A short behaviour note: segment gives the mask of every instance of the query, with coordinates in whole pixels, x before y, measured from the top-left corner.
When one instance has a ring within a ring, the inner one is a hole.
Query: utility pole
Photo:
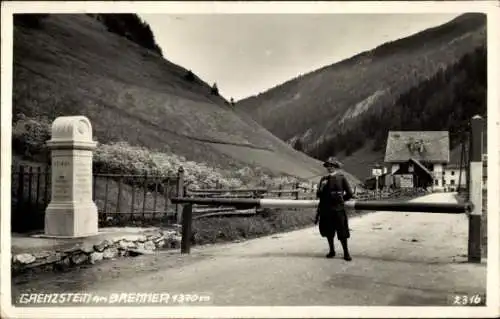
[[[383,175],[382,174],[382,166],[378,163],[376,163],[372,169],[372,175],[375,176],[376,187],[375,191],[377,192],[375,194],[378,199],[379,195],[379,176]]]

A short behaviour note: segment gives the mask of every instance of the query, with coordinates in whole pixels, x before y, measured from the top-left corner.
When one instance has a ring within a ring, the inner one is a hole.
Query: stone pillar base
[[[91,236],[98,234],[98,213],[97,206],[92,202],[88,203],[66,202],[62,202],[58,203],[50,203],[47,208],[45,218],[45,236],[68,238],[73,238]]]

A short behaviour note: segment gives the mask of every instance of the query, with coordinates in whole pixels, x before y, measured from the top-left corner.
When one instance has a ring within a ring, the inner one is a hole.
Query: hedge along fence
[[[179,171],[176,175],[165,176],[157,175],[105,174],[94,172],[93,177],[93,199],[98,209],[100,227],[109,226],[138,225],[151,224],[156,222],[169,223],[174,223],[177,213],[180,209],[179,205],[170,204],[170,198],[182,195],[183,183],[183,171]],[[12,193],[11,218],[12,232],[26,232],[44,229],[44,221],[45,211],[51,199],[51,171],[49,166],[37,167],[20,165],[12,170]]]
[[[169,151],[154,151],[144,147],[129,145],[126,141],[106,144],[99,143],[93,155],[93,164],[95,171],[100,173],[140,175],[148,174],[169,176],[176,174],[179,167],[183,167],[185,171],[184,181],[187,185],[198,188],[229,187],[233,188],[242,187],[255,187],[259,185],[276,186],[281,184],[292,183],[299,181],[296,177],[285,174],[277,174],[263,168],[246,166],[235,169],[227,169],[209,166],[205,163],[190,161]],[[14,154],[21,155],[27,159],[36,159],[43,162],[50,161],[50,155],[44,143],[51,138],[51,121],[46,117],[28,117],[22,114],[15,114],[14,119],[12,137],[12,145]]]

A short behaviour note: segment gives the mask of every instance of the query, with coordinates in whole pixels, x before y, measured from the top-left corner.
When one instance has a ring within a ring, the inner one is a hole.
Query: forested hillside
[[[93,18],[105,25],[108,31],[123,37],[145,48],[162,55],[162,51],[156,42],[152,31],[148,23],[144,21],[136,14],[131,14],[116,13],[112,14],[88,14],[88,16]],[[34,29],[39,29],[43,26],[43,22],[51,15],[48,14],[14,14],[14,25]]]
[[[386,107],[372,108],[340,134],[321,143],[309,151],[323,158],[333,153],[344,151],[347,157],[365,145],[365,141],[374,139],[373,150],[377,151],[384,150],[387,136],[389,130],[449,130],[450,134],[451,147],[453,148],[460,142],[461,134],[467,128],[467,124],[471,117],[477,114],[486,115],[486,65],[487,53],[485,47],[479,47],[474,52],[467,54],[456,63],[437,73],[404,93],[398,96],[394,104]]]
[[[361,178],[368,177],[373,162],[383,160],[387,132],[391,129],[406,130],[450,130],[452,147],[457,144],[457,137],[472,114],[486,114],[486,17],[481,14],[465,14],[443,25],[429,29],[409,37],[381,45],[373,50],[359,54],[349,59],[305,75],[276,87],[260,95],[237,103],[238,112],[247,113],[277,136],[319,160],[334,155],[344,161],[346,170]]]
[[[124,37],[138,44],[147,49],[149,49],[161,55],[162,55],[162,51],[156,42],[152,31],[149,25],[136,14],[119,14],[116,13],[112,14],[89,14],[99,21],[102,21],[109,31]]]

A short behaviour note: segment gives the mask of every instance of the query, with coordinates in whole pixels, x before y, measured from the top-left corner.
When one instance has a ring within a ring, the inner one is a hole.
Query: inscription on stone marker
[[[55,175],[53,179],[53,194],[52,198],[56,201],[71,201],[71,177],[69,173],[70,166],[70,162],[66,160],[62,159],[58,159],[53,161],[52,165],[54,170],[53,174]]]
[[[91,157],[85,156],[87,157],[77,157],[74,159],[75,169],[75,176],[74,185],[76,192],[75,200],[81,202],[91,200],[92,196],[92,180]]]

